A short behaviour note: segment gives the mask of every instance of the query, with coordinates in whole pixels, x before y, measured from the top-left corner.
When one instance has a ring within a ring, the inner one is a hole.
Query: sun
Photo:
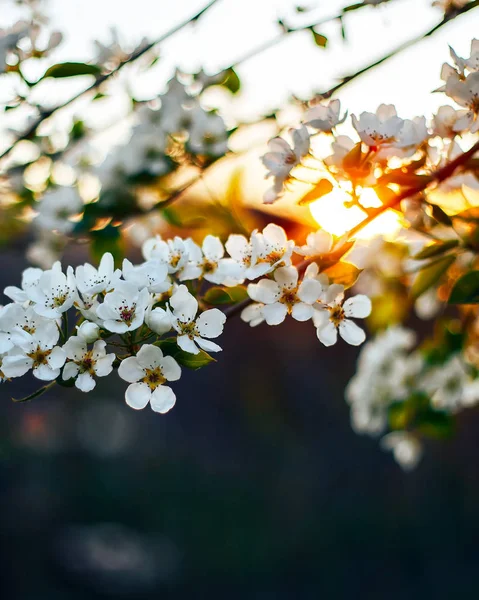
[[[321,228],[337,236],[341,236],[361,222],[368,215],[357,206],[353,206],[349,208],[344,205],[350,198],[349,194],[340,188],[335,188],[333,191],[309,205],[312,216]],[[393,210],[387,210],[355,235],[356,239],[370,239],[378,235],[393,237],[402,227],[401,216]],[[361,204],[366,207],[381,207],[381,202],[372,188],[365,188],[361,191],[360,198]]]

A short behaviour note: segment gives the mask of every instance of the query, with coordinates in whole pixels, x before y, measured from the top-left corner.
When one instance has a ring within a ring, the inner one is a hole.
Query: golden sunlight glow
[[[310,204],[310,211],[313,217],[320,227],[337,236],[341,236],[359,223],[366,217],[366,213],[357,206],[347,208],[344,203],[351,199],[348,193],[336,187],[332,192],[324,196],[320,199]],[[391,209],[379,216],[356,235],[356,239],[369,239],[378,235],[392,236],[398,232],[402,226],[400,216]],[[370,188],[366,188],[361,191],[360,202],[367,207],[379,207],[381,203],[374,190]]]

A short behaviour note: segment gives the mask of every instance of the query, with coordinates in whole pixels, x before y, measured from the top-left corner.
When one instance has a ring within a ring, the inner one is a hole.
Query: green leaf
[[[431,206],[431,210],[432,216],[435,220],[442,224],[449,226],[453,225],[452,224],[452,221],[450,217],[445,213],[443,209],[438,206],[433,204],[434,205],[429,205]]]
[[[333,184],[329,180],[325,179],[321,179],[308,193],[299,200],[298,204],[302,206],[307,205],[315,201],[325,195],[330,193],[333,189]]]
[[[96,77],[101,74],[101,68],[97,65],[73,62],[65,62],[56,64],[47,69],[47,70],[41,79],[50,78],[63,78],[84,75],[92,75]]]
[[[239,77],[234,68],[230,68],[226,70],[226,79],[220,84],[230,90],[234,95],[240,90],[241,86],[241,82]]]
[[[211,288],[207,290],[203,297],[203,300],[210,305],[227,305],[236,304],[243,301],[248,298],[246,287],[241,285],[228,288],[224,288],[217,286]]]
[[[436,243],[429,245],[411,258],[418,259],[425,259],[433,257],[443,253],[449,250],[458,246],[460,242],[457,240],[447,240],[447,241]]]
[[[448,301],[449,304],[474,304],[479,303],[479,271],[471,271],[460,278],[455,282]]]
[[[328,38],[325,36],[321,34],[316,32],[312,27],[311,29],[311,33],[312,31],[314,41],[317,46],[322,48],[326,48],[328,43]]]
[[[165,355],[172,356],[181,365],[193,370],[197,370],[213,362],[216,362],[214,358],[202,350],[197,354],[191,354],[184,351],[177,345],[176,340],[172,338],[158,341],[154,345],[159,346]]]
[[[425,292],[436,283],[438,282],[441,277],[453,263],[457,258],[453,255],[448,255],[444,257],[432,262],[420,271],[415,280],[411,288],[411,294],[413,298],[417,298]]]
[[[91,240],[90,251],[95,261],[99,263],[102,257],[106,252],[110,252],[113,256],[115,260],[115,266],[119,266],[124,256],[123,239],[119,228],[109,224],[103,229],[90,232]]]
[[[418,414],[415,421],[415,425],[418,431],[429,437],[440,439],[447,439],[452,437],[455,427],[455,421],[453,416],[445,412],[429,409]]]
[[[388,419],[389,425],[392,430],[403,430],[407,428],[413,419],[415,414],[415,408],[413,403],[408,400],[406,401],[399,401],[391,404],[388,409]]]
[[[355,265],[344,261],[345,262],[339,262],[323,271],[329,278],[330,282],[339,284],[344,286],[346,289],[351,287],[357,280],[362,270],[357,268]]]

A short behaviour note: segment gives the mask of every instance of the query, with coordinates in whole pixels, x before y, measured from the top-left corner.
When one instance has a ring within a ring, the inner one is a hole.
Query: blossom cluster
[[[313,259],[328,255],[335,246],[332,236],[322,231],[310,233],[304,246],[296,246],[279,225],[269,224],[262,232],[254,231],[249,238],[235,234],[230,235],[224,246],[219,238],[207,235],[200,246],[191,239],[176,238],[165,240],[158,236],[147,240],[143,246],[144,263],[135,265],[125,258],[121,269],[115,269],[113,256],[109,253],[104,254],[97,269],[89,263],[63,271],[59,261],[50,269],[29,268],[24,271],[20,287],[8,286],[3,293],[13,301],[0,309],[0,378],[5,380],[22,376],[30,371],[41,381],[73,384],[85,393],[95,388],[96,378],[108,376],[116,367],[120,377],[130,384],[126,392],[126,402],[135,409],[143,408],[149,403],[155,412],[166,412],[175,404],[175,393],[166,383],[178,380],[181,374],[180,364],[189,365],[188,356],[199,356],[205,365],[210,358],[208,353],[221,351],[221,347],[213,340],[220,336],[227,318],[225,312],[213,307],[216,290],[236,290],[237,304],[251,302],[242,311],[242,318],[254,326],[263,321],[276,326],[289,314],[298,321],[313,320],[320,341],[328,347],[337,341],[337,331],[349,344],[360,345],[366,334],[350,319],[368,317],[372,305],[366,296],[360,295],[344,300],[344,287],[328,281]],[[68,314],[71,310],[76,312],[77,324],[73,333],[69,327]],[[293,266],[293,254],[305,259]],[[210,287],[202,294],[201,289],[205,282]],[[251,280],[247,288],[241,284]]]
[[[304,113],[301,126],[291,130],[292,145],[282,137],[270,139],[268,152],[261,158],[267,170],[266,178],[273,177],[273,185],[265,192],[264,202],[268,204],[276,201],[282,196],[289,183],[294,180],[297,167],[315,168],[335,185],[343,186],[347,191],[358,186],[369,187],[383,183],[385,171],[397,169],[400,164],[418,166],[413,160],[419,151],[425,155],[420,172],[426,174],[462,152],[456,137],[479,131],[479,40],[474,39],[471,44],[470,56],[462,59],[451,49],[452,64],[444,64],[440,75],[445,83],[437,91],[443,92],[462,108],[458,109],[447,105],[440,107],[428,124],[424,115],[405,120],[399,117],[393,105],[380,105],[375,113],[363,112],[358,116],[351,114],[351,124],[357,135],[357,139],[338,133],[338,129],[346,122],[347,113],[342,114],[340,100],[321,101],[313,105]],[[317,159],[314,154],[314,137],[319,134],[332,136],[332,154],[323,159]],[[455,188],[460,190],[462,182],[459,178],[455,183]],[[389,177],[388,183],[395,181]]]
[[[357,371],[346,388],[346,397],[351,409],[351,425],[356,432],[374,436],[383,435],[381,442],[383,448],[393,451],[396,460],[406,470],[414,468],[422,456],[422,427],[427,423],[423,419],[425,410],[437,420],[456,413],[462,409],[473,406],[479,402],[479,382],[476,369],[466,362],[462,354],[456,351],[437,364],[429,360],[426,351],[414,348],[416,341],[415,332],[400,326],[393,326],[379,334],[362,348],[358,360]]]

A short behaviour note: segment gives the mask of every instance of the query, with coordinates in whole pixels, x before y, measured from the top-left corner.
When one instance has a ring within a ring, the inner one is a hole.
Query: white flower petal
[[[125,396],[126,403],[133,409],[138,410],[145,408],[150,400],[151,396],[151,393],[150,389],[146,383],[133,383],[127,388]]]
[[[47,359],[49,364],[50,368],[55,369],[60,369],[65,363],[67,357],[65,352],[62,348],[58,347],[54,347],[51,352]]]
[[[310,304],[306,304],[302,302],[294,304],[292,311],[292,316],[295,320],[303,322],[308,320],[312,317],[314,309]]]
[[[197,336],[195,336],[195,341],[198,346],[202,349],[208,352],[215,352],[222,351],[222,348],[217,344],[209,340],[207,340]]]
[[[164,377],[169,381],[175,381],[179,379],[181,375],[181,369],[177,361],[173,357],[169,356],[165,356],[161,361],[160,366]]]
[[[322,287],[318,280],[312,279],[304,279],[301,283],[298,289],[297,295],[304,303],[312,304],[318,300],[322,292]]]
[[[340,323],[339,328],[339,332],[341,336],[345,341],[351,345],[357,346],[361,344],[365,341],[366,337],[365,332],[352,321],[346,319]]]
[[[22,355],[7,356],[3,358],[2,365],[2,371],[6,377],[11,378],[19,377],[25,375],[32,367],[33,363],[32,359],[22,354]]]
[[[96,383],[94,379],[89,372],[85,372],[80,374],[76,380],[75,385],[78,389],[84,392],[88,392],[94,389],[96,385]]]
[[[124,380],[130,383],[133,383],[138,381],[144,377],[145,373],[143,368],[141,368],[136,357],[130,357],[123,360],[120,364],[118,371],[119,376]]]
[[[177,337],[177,343],[180,348],[186,352],[193,354],[199,354],[199,349],[196,345],[193,340],[188,337],[188,335],[181,335]]]
[[[343,305],[344,312],[347,317],[364,318],[370,315],[372,306],[371,301],[367,296],[360,294],[362,295],[357,295],[346,300]]]
[[[172,389],[168,386],[160,385],[152,392],[150,402],[152,410],[163,414],[167,412],[174,406],[176,401],[176,397]]]
[[[248,295],[254,300],[266,304],[271,304],[277,301],[280,296],[281,292],[279,285],[275,282],[271,280],[263,279],[257,284],[249,284],[247,289]]]
[[[298,278],[298,272],[295,266],[291,266],[289,267],[282,267],[275,270],[274,275],[275,280],[281,288],[295,288],[297,284]]]
[[[223,257],[224,253],[224,248],[219,238],[211,235],[207,235],[204,240],[202,245],[202,249],[205,256],[209,259],[216,261]]]
[[[77,376],[79,369],[78,365],[73,362],[70,362],[66,363],[63,370],[62,375],[63,380],[66,381]]]
[[[94,367],[95,374],[99,377],[103,377],[109,375],[113,370],[113,363],[116,357],[114,354],[110,354],[97,360]]]
[[[226,315],[218,309],[214,308],[206,311],[201,314],[196,321],[196,327],[198,332],[202,337],[215,338],[219,336],[223,331],[224,324],[226,321]]]
[[[263,315],[268,325],[277,325],[281,323],[285,320],[287,313],[287,308],[284,304],[280,303],[275,303],[263,306]]]
[[[328,347],[334,345],[337,341],[337,330],[332,322],[328,322],[324,327],[317,329],[317,336],[319,340],[323,344]]]
[[[159,347],[150,344],[146,344],[141,347],[136,356],[138,363],[140,367],[150,369],[158,367],[160,365],[163,358],[163,353]]]

